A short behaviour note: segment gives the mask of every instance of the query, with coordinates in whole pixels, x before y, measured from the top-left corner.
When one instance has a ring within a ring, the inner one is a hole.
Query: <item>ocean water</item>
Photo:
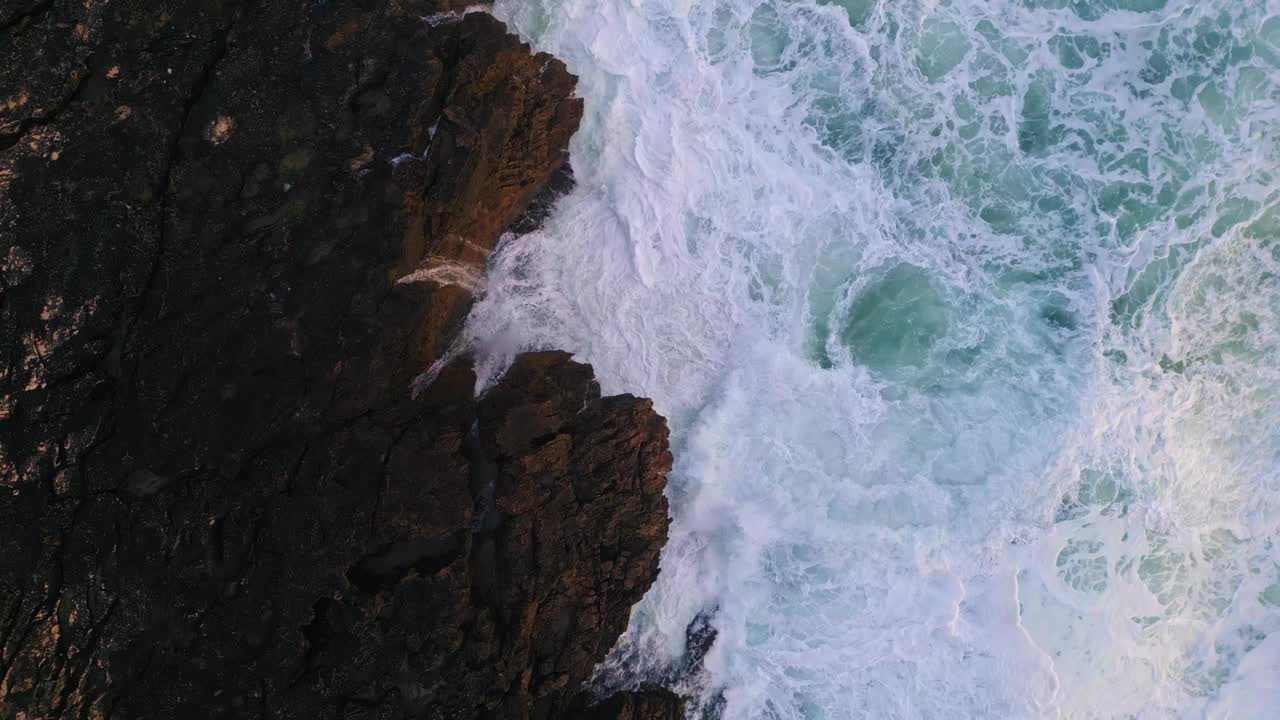
[[[683,683],[695,706],[719,703],[724,718],[1280,718],[1280,0],[499,0],[494,12],[538,48],[557,53],[579,77],[587,113],[571,152],[578,183],[539,232],[503,245],[467,327],[487,383],[519,349],[562,347],[593,364],[605,390],[650,396],[670,421],[676,464],[668,489],[674,520],[660,575],[600,675],[620,686],[658,675],[683,653],[687,623],[707,609],[719,634],[701,675]]]

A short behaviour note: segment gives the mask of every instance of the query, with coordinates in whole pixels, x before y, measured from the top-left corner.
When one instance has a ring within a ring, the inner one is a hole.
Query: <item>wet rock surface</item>
[[[726,703],[723,690],[717,686],[705,668],[705,660],[719,636],[715,621],[718,608],[711,607],[700,612],[686,627],[683,654],[655,666],[653,661],[662,651],[637,645],[625,638],[614,647],[606,661],[598,665],[592,679],[573,701],[567,716],[576,720],[605,720],[614,718],[632,720],[661,720],[680,718],[691,720],[720,720]],[[647,667],[641,674],[626,668]]]
[[[9,5],[0,14],[0,717],[546,718],[563,716],[653,579],[668,523],[663,488],[670,462],[665,424],[646,399],[601,396],[590,369],[559,352],[522,355],[502,381],[479,399],[466,362],[449,363],[415,397],[408,389],[448,349],[499,235],[514,222],[535,223],[583,111],[563,63],[531,51],[486,14],[448,15],[459,3],[404,0],[354,3],[49,0]],[[617,709],[620,717],[668,717],[646,698]]]

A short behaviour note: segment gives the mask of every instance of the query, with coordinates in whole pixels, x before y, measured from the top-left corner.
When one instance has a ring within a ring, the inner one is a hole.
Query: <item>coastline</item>
[[[561,168],[583,108],[565,64],[522,43],[494,18],[450,2],[373,2],[369,8],[170,1],[32,5],[0,20],[11,41],[0,70],[8,98],[0,116],[0,212],[5,366],[0,388],[0,717],[679,717],[680,699],[661,690],[617,697],[596,708],[584,684],[626,626],[631,607],[652,583],[669,522],[663,489],[671,461],[666,425],[649,401],[626,395],[602,398],[590,368],[556,352],[526,354],[480,399],[466,359],[450,363],[415,397],[409,387],[452,345],[493,246],[507,229],[537,222],[539,195]]]

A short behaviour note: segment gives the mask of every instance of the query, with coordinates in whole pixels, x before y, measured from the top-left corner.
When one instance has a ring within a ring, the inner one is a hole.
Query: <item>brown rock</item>
[[[476,400],[474,374],[463,364],[446,367],[416,399],[408,388],[450,345],[491,247],[560,167],[582,109],[564,64],[531,51],[486,14],[440,17],[457,4],[406,0],[355,3],[118,0],[80,3],[30,2],[0,12],[0,455],[0,717],[555,717],[624,627],[629,609],[652,580],[666,529],[667,428],[646,400],[600,397],[589,368],[556,353],[525,356],[490,394]]]
[[[486,609],[480,625],[497,629],[492,654],[469,661],[503,666],[512,676],[523,673],[521,692],[499,696],[502,717],[559,717],[626,625],[631,606],[640,599],[656,575],[659,551],[667,538],[667,507],[662,487],[671,463],[665,422],[652,411],[651,402],[628,396],[601,398],[588,366],[573,363],[564,352],[521,355],[505,378],[479,402],[477,452],[487,459],[473,478],[481,485],[476,584],[477,604]],[[481,690],[463,687],[457,695],[460,705]]]

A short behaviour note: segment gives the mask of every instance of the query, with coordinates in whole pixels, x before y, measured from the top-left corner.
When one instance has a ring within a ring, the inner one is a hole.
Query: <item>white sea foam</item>
[[[539,232],[503,244],[467,326],[486,383],[522,348],[564,347],[594,365],[605,391],[647,394],[670,420],[677,461],[669,486],[674,522],[660,575],[611,661],[616,679],[653,673],[682,652],[685,627],[701,609],[718,608],[704,694],[724,690],[726,718],[1269,717],[1280,704],[1280,506],[1280,134],[1280,3],[1275,0],[1013,0],[987,1],[535,0],[496,4],[495,13],[577,72],[588,112],[571,148],[577,184]]]

